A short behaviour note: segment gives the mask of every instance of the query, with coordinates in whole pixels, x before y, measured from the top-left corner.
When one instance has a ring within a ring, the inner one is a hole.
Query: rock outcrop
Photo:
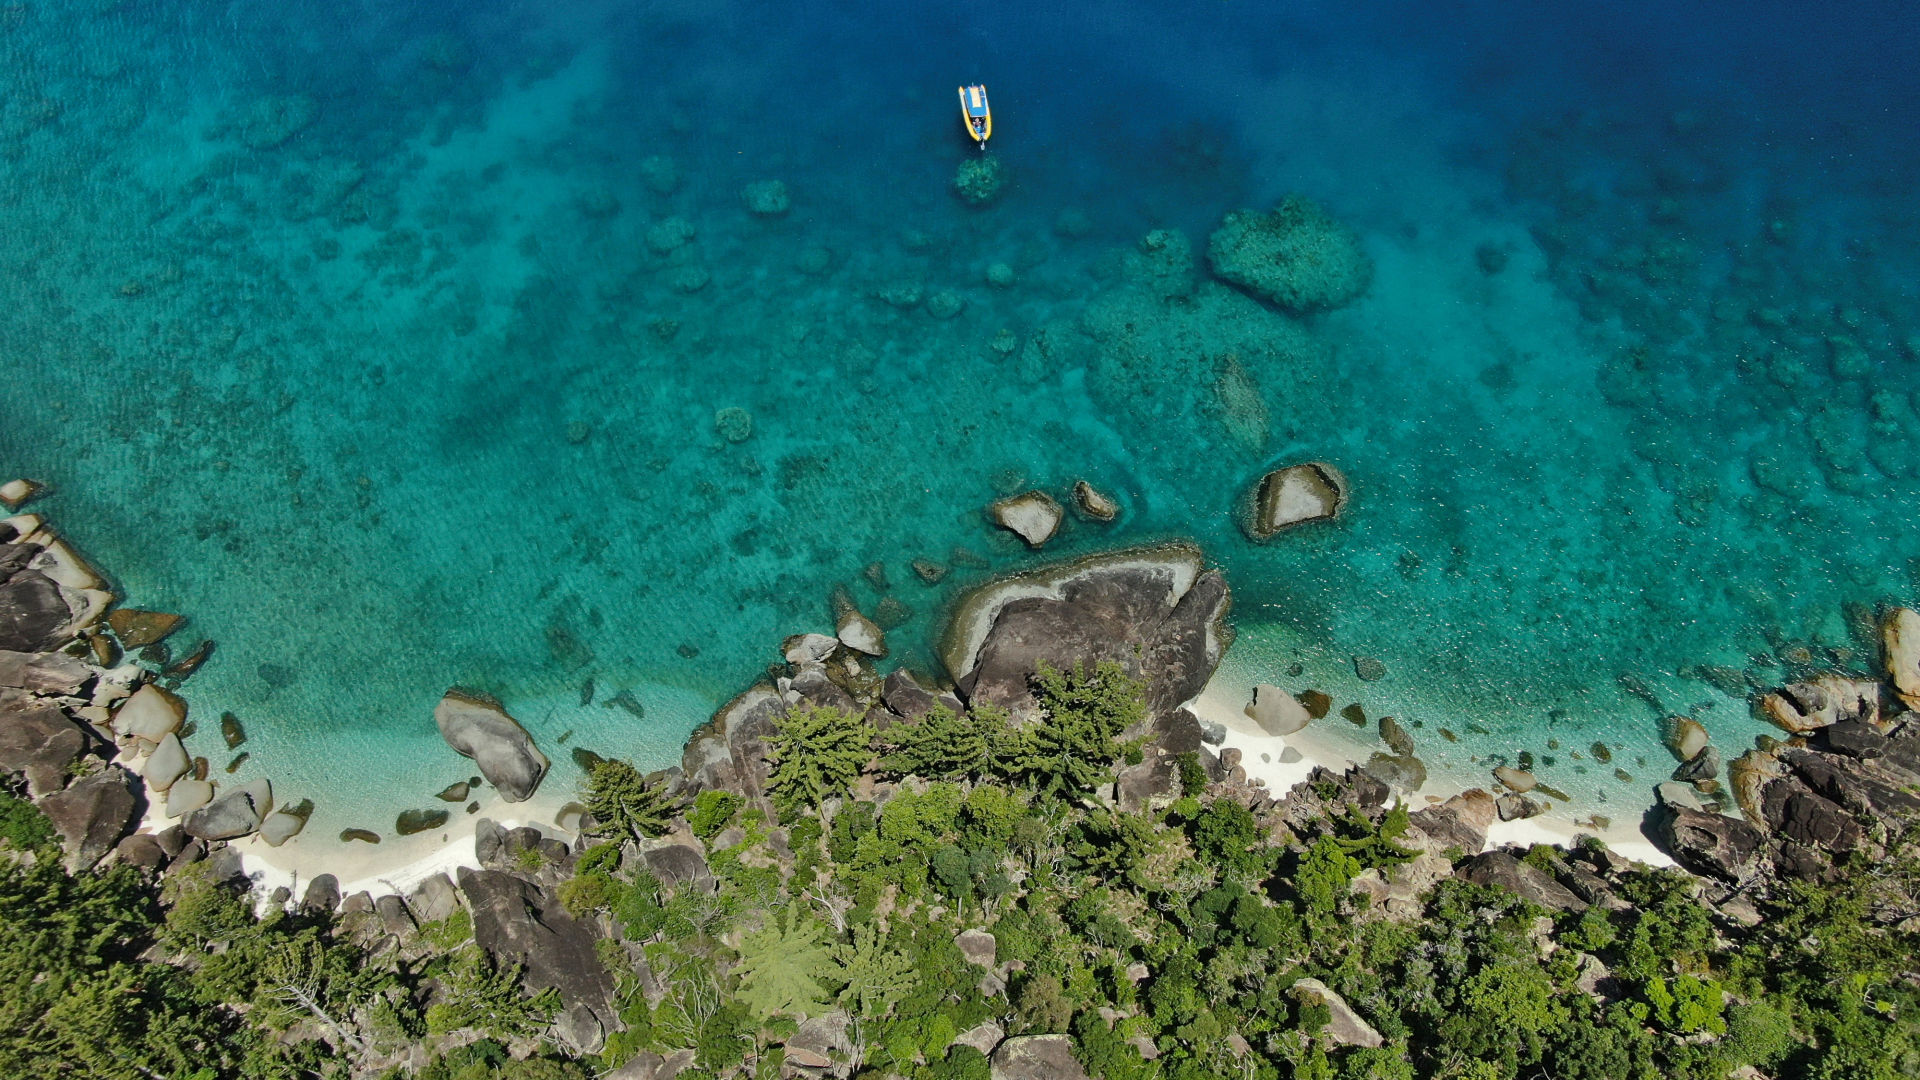
[[[1005,579],[977,590],[963,601],[950,626],[941,653],[964,699],[1007,708],[1018,719],[1032,718],[1038,709],[1028,681],[1043,662],[1063,671],[1112,660],[1146,682],[1148,708],[1156,716],[1170,715],[1204,688],[1229,640],[1224,621],[1231,600],[1222,575],[1205,567],[1198,550],[1186,545],[1170,545],[1084,559]]]
[[[130,832],[139,818],[143,801],[130,777],[123,770],[109,767],[95,774],[81,778],[66,788],[39,800],[38,807],[49,820],[68,853],[67,866],[74,872],[93,866]]]
[[[435,709],[435,719],[442,736],[454,750],[474,760],[482,776],[509,802],[522,802],[534,795],[550,764],[528,733],[497,700],[488,695],[456,688],[449,690]]]
[[[1304,977],[1294,982],[1288,991],[1295,999],[1327,1006],[1330,1018],[1323,1032],[1329,1040],[1338,1045],[1377,1048],[1383,1045],[1385,1040],[1379,1032],[1363,1018],[1339,995],[1318,979]]]
[[[1263,542],[1292,527],[1312,521],[1332,519],[1344,510],[1348,499],[1346,478],[1334,467],[1322,462],[1310,462],[1272,470],[1247,492],[1239,517],[1243,531],[1253,540]]]
[[[1064,511],[1052,497],[1043,492],[1034,490],[997,501],[989,507],[989,512],[995,523],[1019,536],[1031,548],[1040,548],[1056,534],[1064,518]]]
[[[990,1057],[991,1080],[1087,1080],[1087,1074],[1074,1054],[1072,1036],[1061,1034],[1019,1036],[1003,1040]]]
[[[604,1043],[606,1033],[614,1029],[617,1013],[612,1004],[614,985],[594,949],[598,931],[570,915],[555,896],[534,884],[502,871],[461,869],[457,881],[472,914],[475,943],[499,963],[524,965],[524,982],[530,990],[557,989],[564,1009],[554,1023],[568,1042],[586,1052],[596,1052]]]

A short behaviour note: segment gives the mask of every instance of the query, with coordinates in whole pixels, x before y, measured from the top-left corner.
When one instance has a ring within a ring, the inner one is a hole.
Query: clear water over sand
[[[210,757],[220,710],[248,723],[252,773],[320,802],[315,833],[385,822],[466,772],[434,733],[431,706],[452,683],[497,693],[560,761],[552,783],[573,783],[560,741],[664,764],[691,728],[762,670],[784,634],[830,627],[834,587],[892,626],[893,660],[930,666],[929,636],[959,589],[1038,559],[981,516],[994,496],[1088,478],[1125,504],[1116,526],[1074,523],[1047,555],[1191,536],[1226,569],[1237,596],[1229,683],[1318,687],[1409,722],[1430,768],[1533,749],[1552,784],[1634,806],[1666,769],[1660,718],[1689,709],[1735,751],[1758,731],[1737,693],[1811,665],[1870,663],[1860,631],[1877,603],[1916,598],[1920,318],[1913,225],[1914,18],[1864,5],[1840,24],[1750,4],[1670,16],[1627,4],[1584,26],[1493,5],[1398,5],[1358,18],[1337,5],[1209,8],[1202,21],[1127,5],[909,17],[891,6],[570,5],[562,16],[523,6],[286,5],[283,9],[27,4],[0,14],[0,356],[0,470],[52,480],[60,494],[42,507],[117,578],[132,604],[187,612],[221,650],[186,686]],[[1225,211],[1308,194],[1358,231],[1377,268],[1364,299],[1325,317],[1294,319],[1207,279],[1205,239]],[[1232,524],[1234,500],[1267,467],[1309,457],[1336,462],[1354,483],[1348,518],[1255,547]],[[985,209],[956,200],[949,183],[963,158],[953,85],[988,83],[1008,190]],[[792,206],[778,217],[749,212],[743,186],[781,180]],[[729,442],[714,418],[744,408],[752,435]],[[1616,747],[1610,766],[1569,756],[1597,739]],[[952,568],[931,587],[908,568],[915,557]],[[1362,685],[1353,657],[1379,658],[1388,676]]]

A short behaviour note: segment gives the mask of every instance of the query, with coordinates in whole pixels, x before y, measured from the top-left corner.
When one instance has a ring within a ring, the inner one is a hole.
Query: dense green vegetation
[[[1236,801],[1190,758],[1178,763],[1181,795],[1151,812],[1122,812],[1099,795],[1115,767],[1142,754],[1119,738],[1142,717],[1139,688],[1112,666],[1036,679],[1046,722],[1017,728],[991,709],[960,717],[942,709],[876,736],[863,719],[820,707],[791,712],[772,741],[774,806],[711,790],[681,806],[629,768],[593,768],[588,793],[605,840],[584,852],[562,894],[571,911],[604,918],[617,937],[601,943],[623,1025],[598,1056],[570,1062],[547,1034],[556,998],[522,991],[517,969],[496,967],[472,942],[465,914],[423,930],[417,947],[369,954],[327,916],[253,913],[242,896],[188,867],[157,892],[130,869],[68,877],[26,812],[1,806],[13,852],[0,870],[0,1075],[173,1078],[344,1076],[415,1042],[437,1049],[421,1077],[585,1078],[643,1052],[693,1051],[687,1080],[730,1075],[773,1077],[806,1018],[844,1018],[843,1068],[861,1076],[985,1080],[987,1057],[955,1039],[989,1020],[1010,1034],[1067,1033],[1091,1076],[1113,1078],[1402,1078],[1608,1080],[1723,1077],[1745,1064],[1772,1076],[1875,1079],[1919,1075],[1915,833],[1893,840],[1889,859],[1849,862],[1829,885],[1777,887],[1751,928],[1706,906],[1695,879],[1673,871],[1631,871],[1613,880],[1626,905],[1553,915],[1510,893],[1445,878],[1430,890],[1419,919],[1388,919],[1349,888],[1355,876],[1409,861],[1405,811],[1344,809],[1298,827]],[[650,873],[632,840],[666,831],[677,813],[703,848],[714,882],[670,887]],[[1313,977],[1382,1036],[1380,1047],[1342,1045],[1326,1033],[1336,1007],[1295,985]],[[990,932],[1001,968],[969,964],[955,936],[974,927]],[[884,800],[853,797],[864,775],[881,784]],[[1537,848],[1526,861],[1550,869],[1563,854]]]

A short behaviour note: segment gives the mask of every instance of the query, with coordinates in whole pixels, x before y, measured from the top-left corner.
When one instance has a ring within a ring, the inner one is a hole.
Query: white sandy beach
[[[1265,734],[1244,712],[1245,702],[1221,686],[1217,677],[1190,707],[1201,719],[1221,724],[1228,732],[1222,748],[1238,748],[1242,753],[1241,764],[1249,777],[1260,780],[1278,797],[1306,779],[1317,765],[1338,772],[1365,760],[1374,748],[1343,737],[1337,728],[1321,720],[1285,738]],[[1654,866],[1673,866],[1673,861],[1639,832],[1639,807],[1633,808],[1632,820],[1613,820],[1603,831],[1577,824],[1568,809],[1557,805],[1544,814],[1528,819],[1493,823],[1488,835],[1488,847],[1542,843],[1568,847],[1582,836],[1596,836],[1621,855]],[[1413,801],[1415,810],[1473,787],[1493,790],[1497,788],[1490,775],[1464,775],[1434,770]]]
[[[405,837],[383,828],[381,844],[340,840],[336,835],[302,833],[276,849],[255,835],[235,842],[244,868],[264,896],[278,886],[288,886],[296,902],[309,881],[322,874],[334,875],[344,897],[363,890],[376,897],[390,893],[405,894],[436,872],[454,876],[460,867],[476,867],[475,822],[486,817],[507,828],[530,825],[549,835],[572,839],[555,821],[575,794],[550,779],[534,798],[522,803],[508,803],[491,790],[479,792],[481,808],[471,815],[455,804],[447,807],[453,815],[445,827]],[[1244,714],[1244,703],[1217,678],[1191,706],[1200,718],[1221,724],[1228,732],[1223,746],[1240,749],[1247,776],[1261,780],[1269,791],[1279,796],[1306,779],[1317,765],[1339,772],[1363,760],[1373,750],[1322,720],[1286,738],[1266,735]],[[1566,847],[1584,835],[1596,835],[1617,853],[1656,866],[1673,864],[1638,831],[1638,812],[1599,831],[1576,824],[1569,810],[1558,806],[1533,819],[1493,823],[1487,845],[1547,843]],[[1434,772],[1413,801],[1424,806],[1472,787],[1494,788],[1490,777]],[[141,830],[158,832],[175,822],[164,817],[156,799]],[[385,822],[387,809],[377,815]]]

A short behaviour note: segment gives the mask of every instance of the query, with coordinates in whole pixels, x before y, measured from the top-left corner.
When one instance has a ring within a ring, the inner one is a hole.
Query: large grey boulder
[[[561,1035],[583,1052],[595,1053],[604,1045],[605,1033],[613,1028],[618,1013],[611,1002],[615,984],[602,965],[594,948],[598,933],[592,926],[574,919],[555,896],[532,883],[504,872],[463,868],[458,871],[459,886],[472,913],[475,943],[501,964],[524,964],[524,981],[529,990],[557,989],[564,1008],[555,1023]]]
[[[188,814],[181,825],[186,833],[203,840],[222,840],[238,838],[253,833],[272,808],[271,784],[263,779],[258,779],[226,792],[206,805]]]
[[[1023,1036],[1007,1039],[999,1044],[990,1058],[992,1080],[1087,1080],[1087,1074],[1073,1053],[1072,1036],[1061,1034]]]
[[[1379,1048],[1385,1040],[1378,1031],[1348,1005],[1341,996],[1318,979],[1304,978],[1295,981],[1288,991],[1293,997],[1304,1002],[1323,1004],[1329,1009],[1330,1018],[1323,1034],[1338,1045]]]
[[[61,789],[66,784],[68,767],[86,750],[87,739],[79,727],[55,706],[20,697],[5,700],[0,706],[0,772],[25,774],[30,797],[39,798]]]
[[[35,654],[53,651],[69,638],[73,613],[56,582],[39,570],[21,569],[14,572],[0,587],[0,650]]]
[[[67,866],[75,872],[93,866],[133,829],[140,815],[142,801],[130,776],[122,769],[110,767],[36,801],[36,805],[49,820],[68,853]]]
[[[1043,662],[1063,671],[1111,660],[1145,682],[1149,711],[1156,717],[1169,714],[1200,693],[1230,638],[1223,623],[1231,598],[1221,574],[1205,568],[1199,550],[1188,545],[1169,545],[1097,556],[1020,575],[985,586],[965,598],[950,625],[942,650],[943,659],[967,701],[1004,707],[1020,720],[1034,719],[1039,709],[1028,682]]]
[[[423,880],[408,897],[407,904],[415,919],[422,925],[441,921],[452,916],[459,907],[459,899],[453,883],[445,873],[436,873]]]
[[[1551,911],[1584,912],[1589,905],[1548,873],[1518,859],[1504,849],[1485,852],[1466,861],[1456,872],[1457,877],[1476,884],[1501,888],[1519,895]]]
[[[435,708],[435,719],[441,735],[452,748],[475,761],[483,777],[498,790],[507,802],[521,802],[533,796],[547,771],[550,763],[520,723],[510,716],[500,702],[488,695],[453,687]]]
[[[1765,838],[1759,829],[1743,820],[1666,804],[1657,804],[1646,814],[1648,836],[1687,870],[1736,882],[1749,878],[1757,869],[1757,861],[1764,848]]]
[[[81,659],[60,652],[35,654],[0,650],[0,689],[17,689],[40,695],[80,696],[80,691],[96,674],[96,670]]]
[[[695,730],[685,745],[681,764],[682,793],[690,795],[709,788],[734,791],[755,799],[763,795],[771,772],[767,740],[774,732],[774,721],[788,709],[780,694],[763,684],[746,691],[722,707],[708,723]]]
[[[1497,813],[1497,803],[1493,796],[1483,789],[1475,788],[1459,793],[1440,804],[1426,807],[1411,814],[1410,821],[1427,839],[1424,849],[1430,851],[1443,851],[1455,846],[1464,854],[1476,854],[1486,847],[1487,834]]]

